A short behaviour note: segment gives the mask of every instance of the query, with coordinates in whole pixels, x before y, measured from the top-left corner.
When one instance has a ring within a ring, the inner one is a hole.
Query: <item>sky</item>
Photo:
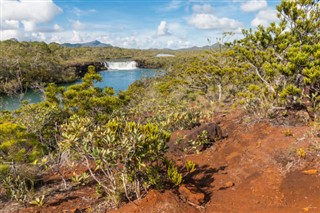
[[[0,0],[1,40],[15,38],[21,41],[39,41],[63,43],[80,43],[89,42],[94,40],[120,47],[145,49],[152,48],[168,48],[175,49],[214,44],[217,38],[221,37],[223,32],[235,32],[234,36],[228,39],[241,38],[241,29],[255,28],[261,24],[266,26],[270,23],[277,21],[276,5],[280,4],[280,0],[53,0]]]

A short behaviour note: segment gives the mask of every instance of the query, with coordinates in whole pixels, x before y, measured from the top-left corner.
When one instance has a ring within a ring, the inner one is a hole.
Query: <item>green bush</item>
[[[124,193],[129,201],[133,192],[136,198],[140,199],[143,191],[146,191],[149,187],[157,185],[160,180],[160,167],[165,153],[167,149],[166,143],[170,138],[170,134],[160,129],[157,125],[149,123],[142,125],[132,122],[128,122],[121,116],[109,121],[104,125],[94,125],[92,119],[84,117],[73,116],[68,123],[62,126],[64,140],[59,143],[61,151],[68,150],[76,157],[84,159],[90,172],[90,174],[104,190],[110,200],[117,206]],[[96,167],[92,170],[89,161],[94,161]],[[104,175],[102,179],[97,173],[97,171]]]
[[[26,131],[26,128],[20,125],[8,122],[0,122],[0,162],[28,163],[32,162],[43,156],[45,154],[45,150],[43,146],[38,142],[35,135]]]
[[[37,174],[36,167],[33,163],[42,157],[46,153],[46,149],[37,140],[35,134],[27,132],[25,127],[20,125],[5,121],[0,121],[0,176],[1,184],[9,198],[16,201],[24,203],[27,202],[30,197],[33,190],[35,175]]]

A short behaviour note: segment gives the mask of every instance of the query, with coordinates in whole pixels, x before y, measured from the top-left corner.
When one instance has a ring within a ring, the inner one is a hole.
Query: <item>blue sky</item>
[[[275,7],[281,0],[54,0],[1,0],[1,40],[16,38],[20,41],[39,41],[65,43],[64,42],[78,43],[96,40],[116,46],[128,48],[170,48],[174,49],[187,47],[208,45],[208,38],[213,44],[223,32],[230,31],[235,33],[234,38],[241,37],[241,28],[256,28],[259,24],[266,25],[277,20]]]

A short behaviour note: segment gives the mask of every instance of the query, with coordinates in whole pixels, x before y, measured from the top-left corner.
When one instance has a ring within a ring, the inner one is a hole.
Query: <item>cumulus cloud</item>
[[[55,23],[53,27],[54,31],[62,31],[63,29],[60,25],[56,24]]]
[[[213,9],[211,5],[209,4],[199,5],[197,4],[192,6],[192,11],[195,13],[212,13],[213,11]]]
[[[2,17],[1,15],[2,20],[9,20],[26,21],[30,21],[38,23],[43,22],[47,22],[51,20],[58,14],[63,10],[60,8],[51,1],[53,0],[42,1],[19,0],[21,1],[12,0],[10,1],[3,1],[1,2],[2,6]]]
[[[24,27],[24,31],[28,32],[32,32],[36,31],[36,23],[33,21],[27,21],[23,20],[22,23]]]
[[[70,20],[71,25],[73,30],[82,30],[86,28],[86,25],[80,21],[78,20]]]
[[[265,10],[261,10],[257,15],[251,22],[251,24],[253,27],[257,27],[259,25],[267,26],[272,22],[274,22],[278,20],[277,15],[277,11],[273,9],[267,9]]]
[[[3,30],[18,29],[19,27],[19,21],[13,20],[4,20],[2,23],[2,28]]]
[[[12,39],[10,38],[15,38],[19,40],[22,38],[23,38],[23,37],[22,33],[18,30],[14,29],[8,29],[6,30],[2,30],[1,33],[1,39],[3,40]]]
[[[46,23],[50,21],[57,15],[62,12],[62,9],[57,6],[52,0],[39,1],[23,0],[9,0],[5,1],[1,1],[2,10],[1,11],[1,17],[0,17],[2,25],[1,36],[1,40],[8,39],[13,37],[18,39],[25,40],[40,39],[45,38],[44,34],[38,34],[35,32],[41,30],[36,26],[41,23]],[[57,27],[53,26],[56,29],[51,29],[51,31],[57,30]]]
[[[73,35],[71,39],[70,38],[70,42],[75,43],[83,42],[83,39],[80,33],[74,30],[72,32]]]
[[[157,30],[157,34],[158,36],[162,36],[171,35],[171,34],[168,29],[167,24],[167,22],[165,21],[161,21],[159,25]]]
[[[43,41],[47,40],[47,37],[45,33],[39,32],[35,32],[31,34],[32,40],[41,41]]]
[[[204,30],[214,29],[231,30],[235,30],[242,27],[242,23],[234,19],[227,18],[225,17],[220,18],[212,14],[207,14],[201,13],[203,14],[195,14],[189,19],[188,23],[193,26],[199,29],[206,29]]]
[[[240,7],[242,11],[247,12],[252,12],[260,10],[265,8],[269,5],[267,5],[267,1],[265,0],[248,0],[250,1],[243,2]]]

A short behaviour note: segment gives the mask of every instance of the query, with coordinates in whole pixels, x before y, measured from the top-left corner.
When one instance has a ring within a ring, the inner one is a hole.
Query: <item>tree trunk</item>
[[[218,84],[219,95],[218,100],[220,102],[221,102],[222,96],[222,88],[221,84]]]

